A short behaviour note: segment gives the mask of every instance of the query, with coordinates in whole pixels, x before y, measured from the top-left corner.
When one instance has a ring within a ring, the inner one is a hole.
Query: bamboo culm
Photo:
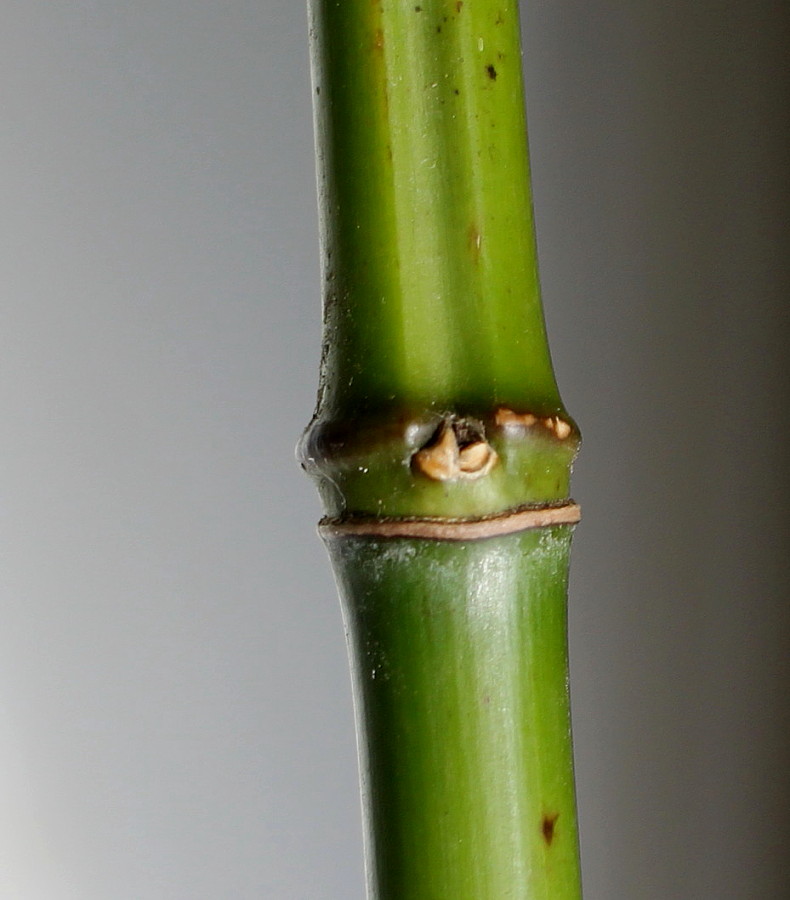
[[[327,513],[320,526],[338,581],[348,639],[357,719],[369,900],[578,900],[580,891],[567,673],[566,624],[568,556],[578,509],[568,493],[580,433],[559,399],[547,345],[540,297],[525,128],[517,4],[511,0],[311,0],[309,10],[316,117],[324,306],[324,344],[317,410],[299,446],[301,462],[316,482]]]

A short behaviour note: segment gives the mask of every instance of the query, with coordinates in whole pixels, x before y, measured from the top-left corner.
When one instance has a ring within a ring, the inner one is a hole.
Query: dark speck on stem
[[[488,75],[491,80],[496,80],[497,76],[497,72],[493,64],[489,64],[486,68]]]
[[[541,829],[544,840],[547,846],[551,846],[555,835],[555,826],[559,815],[558,813],[552,815],[544,814],[541,825]]]

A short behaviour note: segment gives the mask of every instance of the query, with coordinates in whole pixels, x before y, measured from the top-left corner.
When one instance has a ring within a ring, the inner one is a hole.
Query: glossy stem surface
[[[566,597],[570,523],[477,540],[435,539],[351,533],[356,526],[440,522],[443,528],[569,505],[569,475],[580,437],[559,396],[549,355],[541,304],[529,177],[517,0],[309,0],[318,161],[324,308],[324,341],[317,411],[300,444],[300,460],[318,484],[327,517],[324,531],[343,599],[354,682],[364,803],[370,900],[577,900],[580,895],[567,680]]]
[[[460,404],[487,406],[504,404],[546,414],[563,411],[551,366],[540,299],[526,137],[518,10],[516,0],[310,0],[322,232],[326,336],[322,415],[335,420],[394,404],[423,405],[433,409]]]
[[[367,834],[369,897],[384,900],[575,900],[580,896],[566,658],[566,577],[571,527],[561,526],[468,543],[346,537],[328,544],[343,595],[354,681]]]

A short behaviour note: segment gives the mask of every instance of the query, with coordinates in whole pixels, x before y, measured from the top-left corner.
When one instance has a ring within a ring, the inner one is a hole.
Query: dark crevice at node
[[[465,419],[454,419],[451,426],[454,430],[459,447],[462,448],[471,444],[484,440],[484,430],[481,423],[473,420]]]
[[[551,846],[555,835],[555,828],[559,813],[555,814],[549,815],[544,815],[541,825],[541,829],[544,840],[547,846]]]
[[[493,64],[489,64],[486,69],[488,75],[491,80],[496,80],[497,76],[497,72]]]
[[[424,446],[431,447],[439,443],[448,427],[452,429],[458,446],[462,449],[467,446],[485,440],[485,431],[482,423],[474,419],[462,418],[451,415],[443,419]]]

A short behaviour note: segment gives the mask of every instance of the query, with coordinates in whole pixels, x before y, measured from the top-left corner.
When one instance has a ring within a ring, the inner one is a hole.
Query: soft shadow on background
[[[24,900],[346,900],[363,897],[355,748],[342,625],[327,564],[314,530],[319,504],[293,462],[293,444],[313,409],[319,348],[319,307],[312,140],[305,10],[290,0],[11,1],[3,12],[0,117],[0,425],[0,896]],[[586,513],[575,542],[570,635],[583,859],[588,900],[776,900],[790,891],[790,605],[788,601],[789,220],[790,7],[766,0],[605,4],[536,0],[524,8],[526,72],[542,276],[555,361],[565,400],[586,436],[574,487]]]

